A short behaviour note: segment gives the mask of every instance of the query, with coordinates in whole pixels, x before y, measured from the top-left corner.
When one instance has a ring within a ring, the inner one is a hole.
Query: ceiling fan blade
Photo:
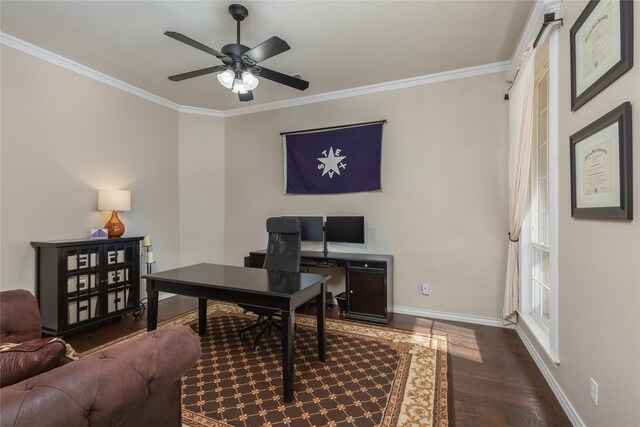
[[[240,93],[238,93],[239,97],[239,100],[244,102],[253,100],[254,99],[252,91],[248,91],[244,94]]]
[[[309,86],[309,82],[298,78],[292,77],[288,75],[268,69],[261,66],[251,71],[256,75],[290,87],[300,90],[306,90]],[[260,68],[260,72],[258,74],[258,68]]]
[[[290,46],[283,40],[276,36],[273,36],[252,49],[244,53],[243,57],[245,56],[252,60],[255,63],[260,62],[286,51],[290,49]]]
[[[171,31],[166,31],[164,34],[174,39],[217,57],[221,59],[230,59],[229,57],[215,50],[180,33],[175,32]]]
[[[169,80],[176,81],[180,81],[191,78],[213,73],[223,71],[229,68],[225,65],[220,65],[218,66],[210,67],[202,69],[175,75],[168,77]]]

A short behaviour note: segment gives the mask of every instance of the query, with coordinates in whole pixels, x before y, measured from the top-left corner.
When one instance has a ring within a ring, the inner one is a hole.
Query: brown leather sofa
[[[184,372],[192,367],[201,354],[200,341],[196,333],[187,326],[176,326],[142,334],[130,340],[110,346],[97,352],[9,386],[0,389],[0,426],[46,426],[50,427],[99,426],[181,426],[181,388],[180,379]],[[19,342],[40,338],[40,316],[36,299],[26,290],[0,292],[0,343]]]

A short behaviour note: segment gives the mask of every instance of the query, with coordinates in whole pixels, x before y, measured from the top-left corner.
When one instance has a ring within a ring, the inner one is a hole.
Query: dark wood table
[[[157,329],[158,301],[158,292],[162,291],[182,295],[197,297],[199,301],[199,335],[206,335],[206,321],[207,299],[213,299],[277,310],[282,313],[282,340],[283,392],[284,402],[293,401],[294,367],[294,343],[295,309],[315,297],[318,307],[325,307],[326,282],[331,276],[316,274],[285,272],[243,267],[202,263],[142,276],[146,280],[148,303],[147,330]],[[317,310],[318,359],[325,362],[325,310]]]

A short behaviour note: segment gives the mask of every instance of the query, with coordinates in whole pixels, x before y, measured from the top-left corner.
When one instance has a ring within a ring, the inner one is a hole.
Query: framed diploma
[[[633,66],[633,0],[591,0],[570,30],[571,70],[571,110],[575,111],[617,79]]]
[[[631,104],[627,101],[570,137],[571,185],[571,210],[573,218],[617,219],[632,220],[632,141]]]

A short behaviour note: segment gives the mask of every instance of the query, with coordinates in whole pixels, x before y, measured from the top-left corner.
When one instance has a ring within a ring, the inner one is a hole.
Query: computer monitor
[[[329,242],[356,243],[364,244],[364,216],[327,216],[326,223],[326,241]]]
[[[287,218],[298,218],[300,223],[301,231],[301,240],[304,241],[323,242],[323,216],[287,216]]]

